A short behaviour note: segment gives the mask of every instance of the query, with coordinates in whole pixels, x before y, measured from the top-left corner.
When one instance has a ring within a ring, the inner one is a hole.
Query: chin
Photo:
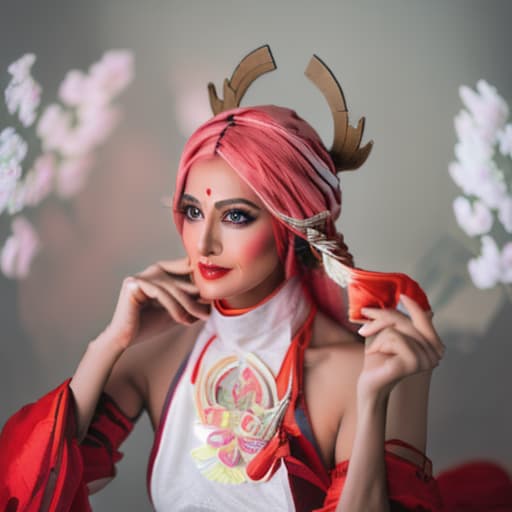
[[[237,285],[230,283],[222,283],[222,279],[212,281],[196,280],[196,286],[198,286],[200,297],[208,301],[227,299],[237,297],[247,292],[250,287]]]

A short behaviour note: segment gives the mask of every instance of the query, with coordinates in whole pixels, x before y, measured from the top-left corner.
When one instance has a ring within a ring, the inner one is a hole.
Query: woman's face
[[[242,308],[254,305],[271,293],[284,279],[283,267],[279,259],[273,233],[271,215],[253,191],[220,156],[195,163],[190,169],[179,207],[183,215],[182,239],[192,267],[194,280],[203,299],[225,299],[231,307]]]

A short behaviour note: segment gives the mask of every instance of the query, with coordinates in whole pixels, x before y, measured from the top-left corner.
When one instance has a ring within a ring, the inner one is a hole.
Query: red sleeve
[[[0,510],[8,512],[24,511],[29,512],[49,511],[54,512],[90,512],[86,482],[102,476],[113,476],[115,472],[113,464],[119,459],[118,444],[127,436],[127,419],[123,418],[122,427],[113,428],[112,424],[117,422],[122,413],[112,415],[113,403],[104,407],[100,404],[100,410],[104,409],[107,419],[102,419],[102,412],[98,413],[87,436],[87,442],[82,449],[75,438],[76,424],[73,398],[67,381],[37,401],[24,407],[8,420],[0,435]],[[89,448],[95,443],[94,449]]]
[[[89,482],[108,477],[114,477],[116,473],[115,464],[124,456],[118,449],[122,443],[132,431],[136,418],[129,418],[119,409],[114,401],[107,395],[103,393],[86,437],[80,445],[80,450],[84,464],[84,481]]]
[[[434,512],[440,512],[444,510],[436,479],[431,476],[431,461],[412,446],[399,440],[390,440],[385,445],[397,444],[403,447],[408,448],[421,455],[423,459],[423,464],[418,465],[387,450],[385,452],[385,459],[389,501],[399,510],[418,510]],[[327,492],[323,507],[314,512],[334,512],[337,505],[343,489],[349,464],[348,459],[338,464],[331,472],[331,484]]]

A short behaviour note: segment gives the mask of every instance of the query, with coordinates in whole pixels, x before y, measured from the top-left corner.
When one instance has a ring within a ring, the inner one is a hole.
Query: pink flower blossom
[[[468,263],[468,270],[471,278],[474,284],[477,288],[484,289],[492,288],[500,281],[501,273],[500,264],[501,262],[500,253],[495,241],[490,236],[486,235],[481,238],[482,243],[481,256],[471,259]]]
[[[497,138],[498,136],[499,147],[500,153],[504,156],[508,156],[512,157],[512,124],[507,124],[503,130],[498,133]]]
[[[80,108],[77,115],[77,125],[65,135],[61,141],[60,150],[63,155],[69,157],[81,156],[90,152],[97,146],[104,142],[114,129],[120,117],[118,110],[113,107],[105,106],[98,108]]]
[[[508,233],[512,233],[512,197],[508,196],[499,204],[498,218],[504,228]]]
[[[490,143],[494,143],[496,139],[496,133],[503,128],[510,112],[507,105],[496,89],[483,80],[477,81],[477,92],[465,86],[461,86],[459,90],[461,99],[472,115],[484,138]]]
[[[90,67],[88,80],[87,95],[87,99],[83,102],[90,104],[103,105],[112,100],[118,94],[132,81],[134,73],[134,68],[133,55],[129,52],[125,50],[112,50],[104,54],[101,59]]]
[[[36,206],[49,195],[52,190],[54,179],[56,172],[56,164],[55,157],[50,153],[39,156],[35,162],[32,170],[28,172],[25,181],[25,190],[26,194],[25,201],[25,205]]]
[[[71,128],[72,119],[70,114],[57,104],[50,104],[43,112],[39,120],[37,127],[37,135],[41,138],[44,151],[58,150],[59,151],[62,145],[63,141],[67,138]]]
[[[15,114],[18,110],[18,116],[22,124],[27,127],[33,124],[36,117],[36,111],[40,104],[41,92],[41,87],[33,78],[30,74],[30,69],[35,60],[34,54],[28,54],[9,66],[8,70],[12,74],[12,78],[5,91],[5,99],[8,110],[10,114]]]
[[[11,278],[24,278],[28,276],[30,266],[40,247],[39,237],[30,222],[22,216],[18,216],[11,222],[11,228],[13,233],[6,241],[0,255],[0,267],[5,276]]]
[[[467,198],[460,196],[455,199],[453,203],[453,207],[456,219],[460,227],[470,236],[475,236],[485,234],[489,232],[493,223],[493,217],[489,209],[480,201],[474,201],[473,206]]]
[[[76,70],[71,70],[66,75],[59,88],[58,96],[65,105],[72,106],[78,106],[87,98],[88,78],[82,71]]]
[[[75,195],[81,190],[94,163],[91,155],[85,155],[85,156],[63,161],[59,167],[57,175],[57,194],[63,198],[69,198]]]

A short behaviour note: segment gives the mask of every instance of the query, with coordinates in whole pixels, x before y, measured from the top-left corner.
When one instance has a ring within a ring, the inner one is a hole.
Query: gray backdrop
[[[367,120],[365,140],[375,140],[374,152],[362,170],[342,176],[344,200],[340,226],[359,266],[384,271],[405,271],[422,282],[436,309],[436,324],[449,350],[434,378],[431,392],[428,450],[437,472],[469,458],[484,457],[503,462],[512,471],[512,417],[509,405],[511,347],[508,322],[512,309],[502,290],[477,291],[463,275],[467,254],[460,244],[467,240],[454,221],[451,204],[458,191],[446,172],[456,143],[452,119],[462,106],[457,92],[460,84],[474,85],[481,77],[494,84],[507,100],[512,100],[510,61],[512,4],[506,0],[364,1],[148,1],[122,0],[77,2],[2,0],[0,14],[0,87],[7,85],[7,65],[28,51],[38,54],[33,72],[44,88],[43,101],[51,102],[67,69],[86,69],[109,48],[133,49],[136,61],[136,80],[121,99],[125,119],[100,153],[85,190],[69,204],[52,198],[31,214],[45,245],[28,278],[20,283],[0,277],[1,325],[0,364],[0,424],[22,404],[33,399],[71,375],[88,341],[101,331],[110,318],[122,278],[157,260],[183,254],[168,210],[160,205],[161,196],[171,195],[176,167],[187,129],[180,113],[187,105],[201,113],[206,107],[206,82],[212,80],[219,86],[245,52],[265,43],[271,44],[279,69],[254,83],[243,104],[274,103],[294,108],[315,126],[329,145],[332,134],[331,116],[322,96],[302,74],[312,53],[317,53],[330,65],[344,88],[353,121],[365,114]],[[150,510],[145,488],[145,470],[153,436],[147,420],[143,418],[125,446],[117,480],[93,499],[95,510]],[[7,236],[7,216],[0,217],[1,241]],[[9,122],[3,104],[0,111],[1,128]]]

